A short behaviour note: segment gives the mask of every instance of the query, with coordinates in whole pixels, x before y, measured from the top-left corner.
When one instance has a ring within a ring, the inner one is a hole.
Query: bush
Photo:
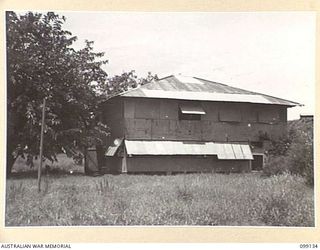
[[[291,128],[288,134],[288,138],[282,138],[281,140],[272,142],[272,147],[269,151],[269,158],[264,168],[264,174],[269,175],[267,176],[281,174],[287,172],[299,175],[304,177],[308,185],[313,186],[314,184],[314,171],[313,148],[313,128],[312,123],[305,123],[299,120],[299,122],[294,126],[291,125]]]
[[[289,159],[290,159],[291,167],[290,169],[292,173],[301,175],[301,176],[305,177],[307,182],[310,186],[314,184],[314,171],[313,148],[313,138],[307,133],[301,130],[301,134],[295,138],[294,142],[292,143],[290,148],[287,154]]]
[[[277,175],[282,174],[288,172],[290,172],[290,164],[289,160],[287,156],[278,156],[274,157],[270,157],[263,169],[263,173],[267,176]]]

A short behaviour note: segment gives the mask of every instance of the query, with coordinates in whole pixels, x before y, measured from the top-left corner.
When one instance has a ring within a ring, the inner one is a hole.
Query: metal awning
[[[123,139],[115,139],[114,142],[114,144],[108,147],[108,148],[105,154],[107,156],[114,156],[116,153],[119,147],[122,145]]]
[[[235,143],[229,143],[207,142],[194,142],[172,141],[141,141],[125,140],[126,151],[130,155],[217,155],[218,159],[225,160],[253,160],[252,153],[249,144]]]
[[[181,113],[184,114],[197,114],[202,115],[206,114],[202,107],[201,107],[199,103],[199,105],[195,104],[188,104],[190,105],[185,104],[181,104],[180,107]]]
[[[252,160],[253,158],[249,145],[239,144],[226,144],[228,143],[224,144],[219,147],[219,151],[217,155],[218,159],[224,160],[241,159],[248,159]]]

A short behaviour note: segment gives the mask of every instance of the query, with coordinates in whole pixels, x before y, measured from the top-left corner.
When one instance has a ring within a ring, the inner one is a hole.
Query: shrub
[[[304,177],[308,185],[313,186],[314,184],[314,171],[313,148],[313,127],[312,123],[305,123],[299,120],[297,124],[292,125],[287,138],[283,138],[278,141],[272,141],[272,147],[269,151],[269,158],[264,168],[264,174],[269,175],[267,176],[281,174],[287,172],[289,172],[293,174],[297,174]]]
[[[287,156],[279,156],[273,157],[271,156],[265,165],[263,169],[263,173],[268,176],[283,174],[283,173],[290,172],[290,162]]]
[[[314,171],[313,148],[313,139],[309,134],[304,131],[301,131],[300,135],[296,137],[293,143],[292,143],[287,155],[290,160],[291,166],[291,172],[295,174],[298,174],[306,178],[306,180],[309,185],[313,185],[314,181]]]

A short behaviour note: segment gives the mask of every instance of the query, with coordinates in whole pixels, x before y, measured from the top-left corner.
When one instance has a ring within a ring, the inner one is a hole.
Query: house
[[[103,156],[98,154],[100,168],[107,173],[190,172],[248,172],[252,170],[262,170],[265,152],[268,148],[270,140],[280,138],[286,134],[287,122],[287,108],[299,105],[299,103],[245,90],[198,78],[179,75],[172,75],[158,80],[120,94],[111,98],[103,104],[103,121],[110,127],[111,135],[107,143],[107,149]]]

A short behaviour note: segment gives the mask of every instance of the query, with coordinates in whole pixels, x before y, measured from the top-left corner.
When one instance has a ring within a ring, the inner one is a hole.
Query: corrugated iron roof
[[[245,90],[233,87],[223,84],[194,77],[188,77],[179,75],[177,76],[172,75],[150,83],[141,86],[118,95],[125,97],[159,98],[169,99],[192,100],[210,101],[233,102],[259,103],[264,104],[273,104],[289,106],[296,106],[301,105],[299,103],[263,94]]]
[[[145,141],[129,140],[125,140],[125,144],[126,148],[128,154],[135,155],[217,155],[218,159],[225,160],[253,160],[253,157],[250,148],[248,144],[234,143],[228,143],[206,142],[194,142],[172,141]]]
[[[114,156],[116,153],[119,147],[122,145],[123,139],[116,139],[115,142],[117,142],[116,144],[109,146],[105,154],[107,156]]]

